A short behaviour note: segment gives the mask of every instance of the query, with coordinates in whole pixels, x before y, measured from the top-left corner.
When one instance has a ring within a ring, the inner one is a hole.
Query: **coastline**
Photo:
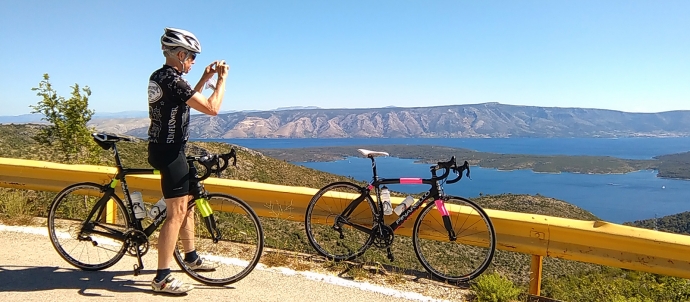
[[[606,156],[564,155],[553,155],[549,156],[521,154],[500,154],[455,148],[421,145],[387,145],[382,148],[372,148],[373,146],[340,146],[273,149],[257,149],[257,151],[272,157],[294,163],[332,162],[354,158],[363,158],[356,149],[362,147],[370,147],[368,149],[395,150],[393,158],[411,160],[416,164],[427,164],[432,165],[441,160],[446,160],[454,155],[459,162],[467,158],[471,165],[483,168],[493,168],[501,171],[530,170],[536,173],[545,173],[556,174],[565,173],[599,175],[612,175],[632,173],[637,171],[650,170],[663,174],[663,160],[657,159],[625,159]],[[681,179],[690,179],[690,173],[685,177],[671,177]],[[548,169],[544,169],[543,164],[549,164]]]

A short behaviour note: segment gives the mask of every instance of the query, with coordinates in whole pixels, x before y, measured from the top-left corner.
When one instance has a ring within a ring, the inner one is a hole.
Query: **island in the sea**
[[[268,156],[292,162],[300,162],[331,161],[360,156],[357,149],[381,150],[388,152],[391,156],[400,158],[413,159],[420,163],[433,163],[446,160],[454,155],[459,162],[467,161],[472,165],[503,170],[529,169],[536,172],[551,173],[567,172],[571,173],[604,174],[625,173],[642,170],[658,170],[658,177],[671,178],[690,179],[690,152],[657,156],[652,159],[643,160],[635,159],[624,159],[607,156],[582,156],[507,154],[480,152],[467,149],[442,146],[416,145],[363,145],[359,146],[344,146],[274,149],[257,149]]]

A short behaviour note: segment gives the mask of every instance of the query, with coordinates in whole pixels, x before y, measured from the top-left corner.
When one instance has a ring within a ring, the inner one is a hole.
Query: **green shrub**
[[[659,275],[648,273],[615,268],[603,268],[602,270],[585,274],[580,272],[556,278],[548,278],[544,280],[542,288],[542,295],[565,301],[591,302],[606,301],[634,302],[663,301],[690,301],[690,285],[686,279]]]
[[[622,296],[618,295],[613,298],[612,302],[657,302],[649,298],[637,298],[639,297],[626,298]]]
[[[516,300],[521,292],[521,290],[514,285],[511,281],[497,273],[493,273],[489,274],[485,274],[479,277],[476,282],[471,287],[475,294],[478,302],[506,302]]]

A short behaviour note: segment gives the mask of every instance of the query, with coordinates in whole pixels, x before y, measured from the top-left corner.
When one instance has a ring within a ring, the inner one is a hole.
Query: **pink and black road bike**
[[[464,171],[469,178],[469,165],[466,160],[462,166],[457,166],[455,156],[445,162],[440,162],[430,167],[431,178],[397,178],[393,179],[379,178],[377,174],[375,156],[388,156],[389,153],[359,149],[360,154],[371,159],[373,179],[366,187],[349,182],[336,182],[326,185],[313,196],[306,210],[305,225],[308,239],[313,248],[320,254],[334,261],[351,260],[361,255],[373,245],[378,248],[386,249],[388,259],[393,262],[394,258],[391,248],[395,232],[422,207],[421,212],[417,215],[411,235],[415,253],[419,261],[432,277],[448,283],[460,283],[469,281],[483,273],[491,263],[495,250],[496,239],[492,222],[484,210],[474,202],[466,198],[444,194],[442,185],[458,182],[462,177]],[[402,211],[392,223],[386,225],[380,187],[387,184],[426,184],[432,186],[418,200]],[[454,179],[447,180],[451,171],[458,176]],[[372,194],[377,198],[375,203]]]

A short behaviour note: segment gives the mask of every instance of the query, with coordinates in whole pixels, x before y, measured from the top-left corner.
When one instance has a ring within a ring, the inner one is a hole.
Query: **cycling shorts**
[[[190,183],[189,168],[184,151],[184,144],[163,144],[149,143],[148,148],[148,162],[153,168],[160,171],[161,179],[161,188],[165,199],[185,196],[189,194]]]

